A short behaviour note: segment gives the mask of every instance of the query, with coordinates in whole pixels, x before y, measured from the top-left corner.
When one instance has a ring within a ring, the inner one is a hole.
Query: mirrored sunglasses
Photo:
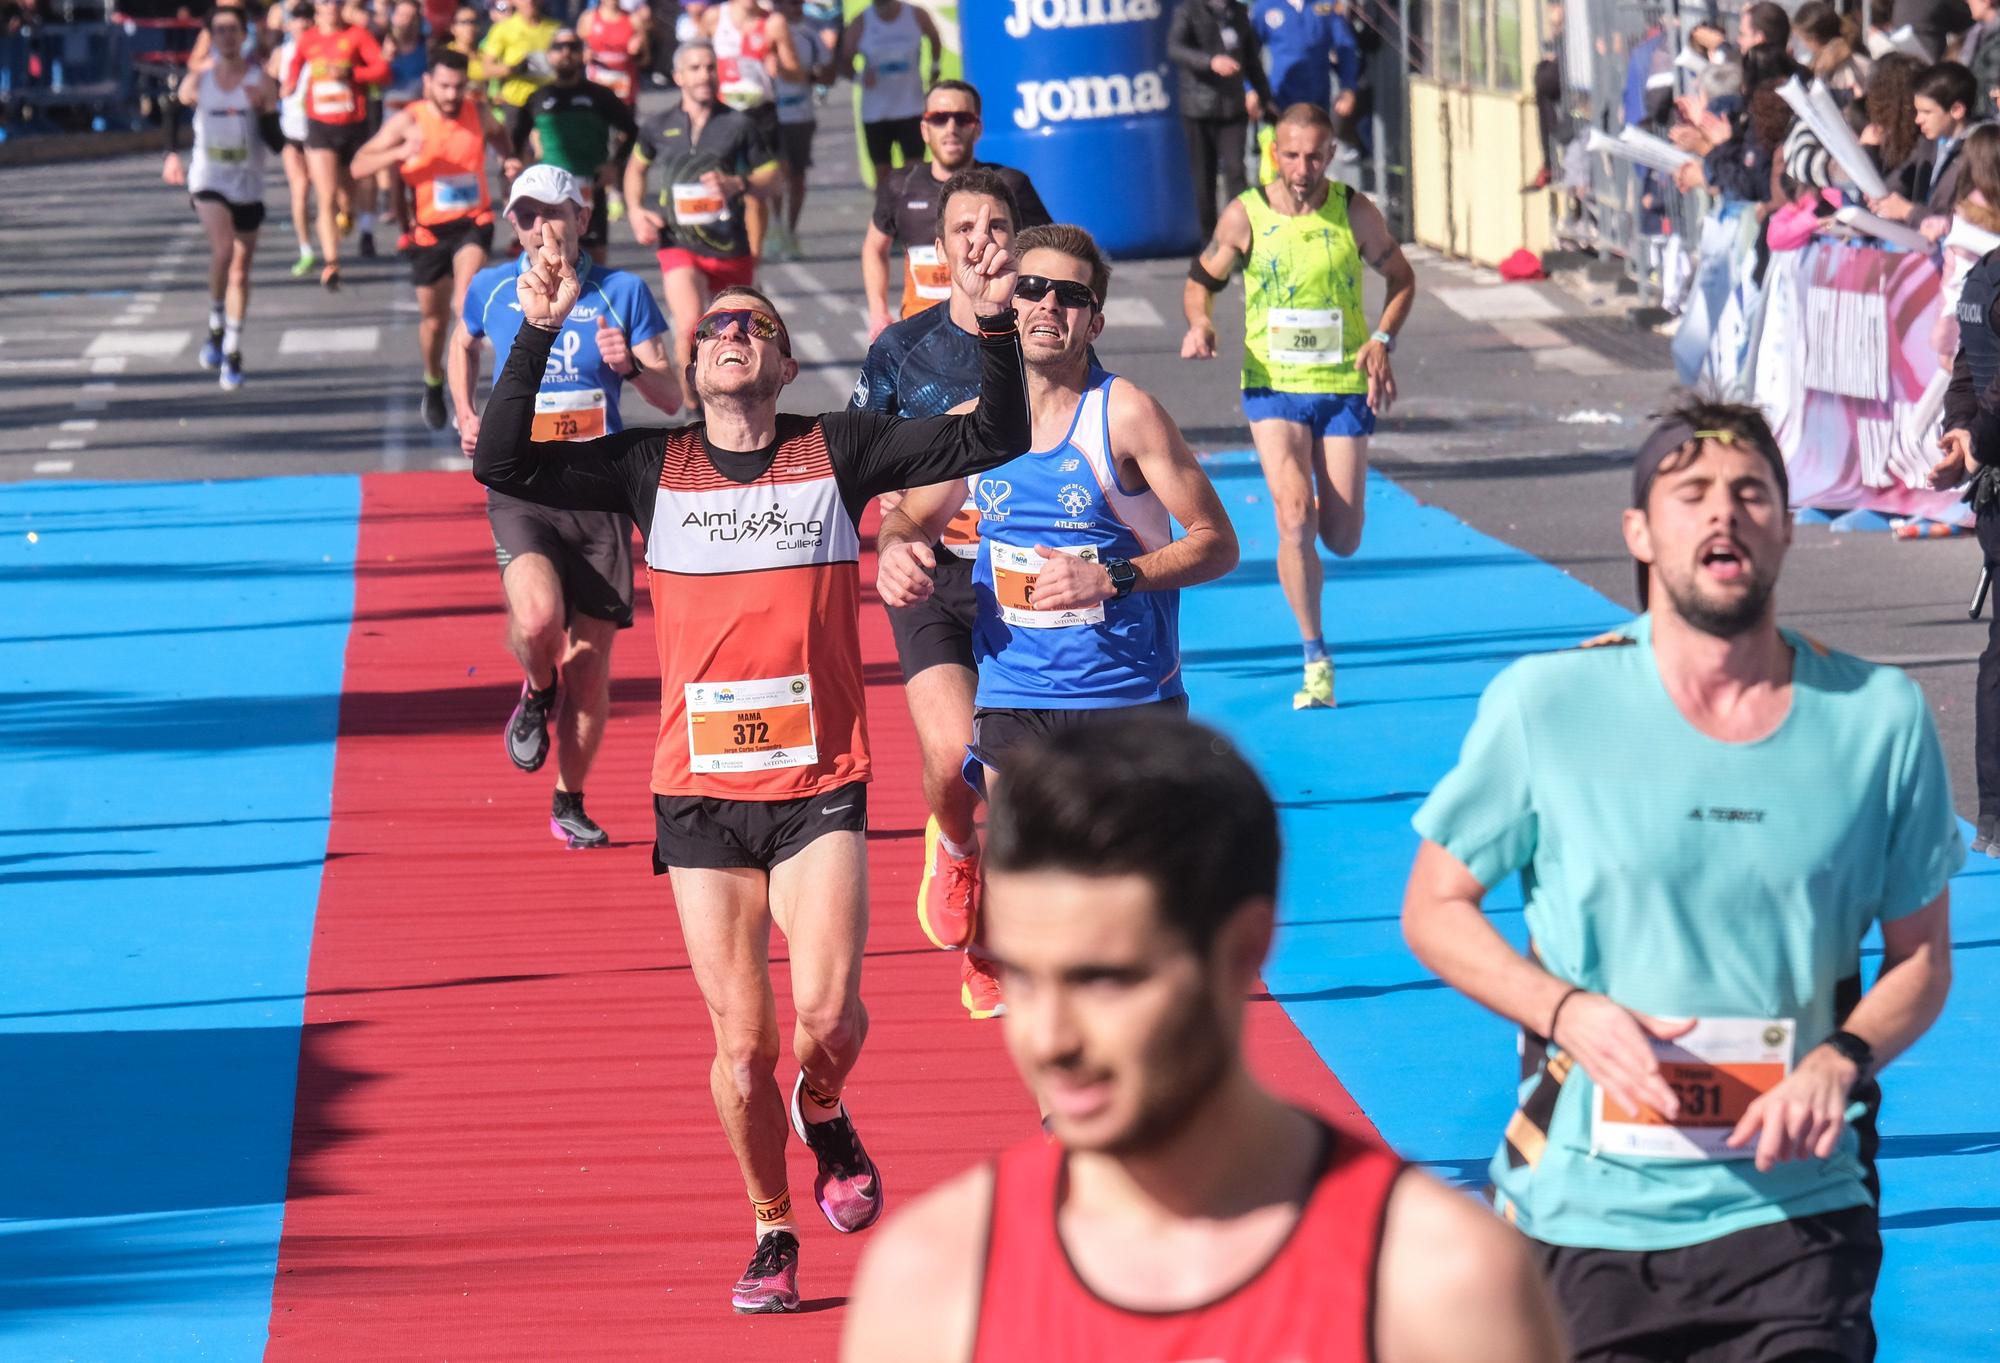
[[[744,335],[757,340],[777,343],[782,354],[790,356],[789,338],[781,322],[764,311],[748,308],[715,310],[703,316],[692,333],[695,344],[723,335],[732,327],[740,329]]]

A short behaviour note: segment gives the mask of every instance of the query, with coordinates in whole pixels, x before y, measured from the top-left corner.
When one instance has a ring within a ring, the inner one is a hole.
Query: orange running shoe
[[[973,1020],[984,1020],[1004,1016],[1006,1008],[998,978],[991,972],[988,963],[971,950],[966,950],[962,972],[961,1001]]]
[[[926,824],[924,873],[919,887],[918,912],[920,926],[929,940],[942,950],[959,950],[971,942],[975,933],[980,892],[980,859],[977,853],[962,859],[952,857],[942,846],[941,830],[934,815]]]

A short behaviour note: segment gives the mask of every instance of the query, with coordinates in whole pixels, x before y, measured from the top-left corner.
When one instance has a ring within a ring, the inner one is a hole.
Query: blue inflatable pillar
[[[1056,220],[1082,224],[1113,256],[1138,257],[1190,253],[1200,244],[1185,146],[1176,105],[1177,73],[1165,54],[1171,0],[975,0],[960,7],[964,77],[981,91],[984,113],[979,159],[1010,165],[1027,173]]]

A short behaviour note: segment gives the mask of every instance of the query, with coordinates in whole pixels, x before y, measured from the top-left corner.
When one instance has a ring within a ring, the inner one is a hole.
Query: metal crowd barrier
[[[1653,175],[1620,158],[1583,152],[1580,144],[1592,128],[1613,136],[1626,125],[1625,99],[1631,62],[1652,34],[1659,32],[1676,95],[1690,89],[1693,74],[1670,63],[1685,45],[1685,32],[1698,23],[1714,23],[1734,40],[1738,0],[1570,0],[1565,6],[1565,27],[1557,58],[1562,78],[1566,178],[1576,207],[1558,226],[1558,236],[1564,243],[1618,262],[1644,301],[1669,303],[1686,280],[1685,264],[1692,259],[1709,199],[1702,191],[1684,195],[1664,176]],[[1655,200],[1651,214],[1641,206],[1648,190]]]

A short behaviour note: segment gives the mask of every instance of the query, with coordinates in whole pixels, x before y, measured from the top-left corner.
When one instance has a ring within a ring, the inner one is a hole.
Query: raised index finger
[[[990,202],[982,204],[976,221],[974,235],[976,241],[983,243],[991,240],[991,228],[992,206]]]

